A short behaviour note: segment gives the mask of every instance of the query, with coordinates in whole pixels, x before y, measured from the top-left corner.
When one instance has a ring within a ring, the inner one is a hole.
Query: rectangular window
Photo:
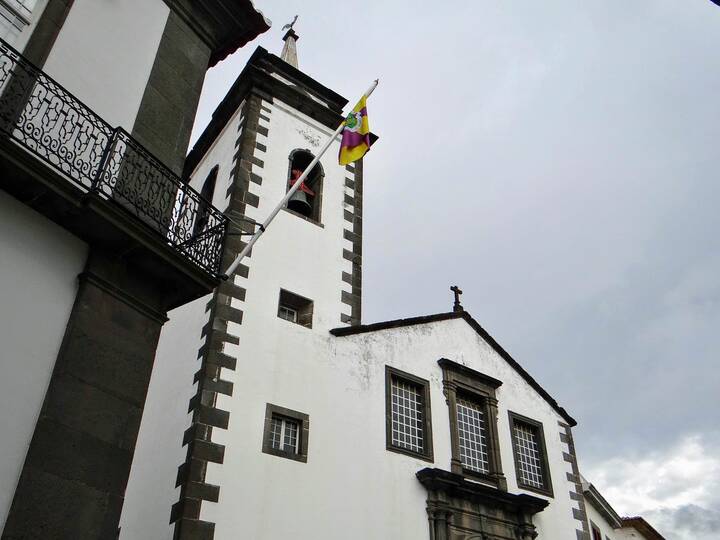
[[[278,307],[278,317],[285,320],[310,328],[312,327],[313,309],[313,301],[288,291],[281,289],[280,291]]]
[[[309,435],[309,416],[303,413],[268,403],[266,407],[262,451],[265,453],[302,462],[307,462]]]
[[[507,484],[502,469],[497,422],[497,405],[496,390],[503,384],[499,380],[443,357],[438,361],[443,373],[443,385],[448,404],[451,444],[451,472],[470,477],[478,481],[492,485],[503,491],[507,491]]]
[[[393,377],[392,384],[392,445],[415,452],[422,453],[424,449],[423,438],[423,412],[424,408],[422,387]]]
[[[432,461],[432,442],[430,416],[429,385],[427,381],[388,367],[386,369],[386,399],[387,449],[413,455],[424,459]]]
[[[297,311],[284,305],[279,306],[278,316],[283,319],[296,323],[297,321]]]
[[[547,495],[552,496],[552,489],[543,433],[542,424],[535,421],[510,412],[509,415],[517,481],[519,487]]]
[[[489,463],[488,446],[484,407],[471,401],[463,399],[457,399],[457,413],[458,433],[460,456],[463,467],[470,470],[483,473],[489,473]]]
[[[595,540],[602,540],[602,536],[600,530],[593,524],[591,524],[592,530],[592,539]]]
[[[298,423],[297,421],[273,415],[271,422],[271,447],[275,449],[288,452],[297,453],[298,433]]]

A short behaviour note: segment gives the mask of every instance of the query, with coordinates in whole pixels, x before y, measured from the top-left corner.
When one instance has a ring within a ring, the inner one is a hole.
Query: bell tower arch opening
[[[324,172],[321,164],[317,162],[301,186],[289,200],[287,205],[288,209],[316,223],[321,223],[322,195]],[[289,190],[315,157],[309,150],[297,149],[290,152],[289,159],[288,181],[286,189]]]

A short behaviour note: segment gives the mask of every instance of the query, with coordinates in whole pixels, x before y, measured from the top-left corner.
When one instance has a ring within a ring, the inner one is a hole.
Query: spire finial
[[[298,63],[296,42],[300,37],[295,33],[293,28],[299,16],[295,15],[294,19],[289,23],[283,26],[281,30],[288,30],[283,37],[284,45],[281,54],[281,59],[296,68],[298,68]]]
[[[460,295],[464,292],[456,285],[450,287],[450,290],[454,293],[454,297],[453,312],[460,312],[464,311],[464,310],[460,302]]]

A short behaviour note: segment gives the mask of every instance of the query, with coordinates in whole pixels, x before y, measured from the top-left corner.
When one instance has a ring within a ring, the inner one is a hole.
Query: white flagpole
[[[288,191],[285,196],[269,215],[259,229],[251,238],[244,248],[228,268],[222,278],[226,279],[231,276],[237,269],[241,262],[280,211],[287,203],[292,196],[302,184],[308,175],[345,126],[345,121],[342,121],[333,134],[329,137],[321,149],[311,162],[305,169],[301,175],[294,183]],[[377,78],[364,94],[366,98],[370,96],[377,86],[379,81]]]

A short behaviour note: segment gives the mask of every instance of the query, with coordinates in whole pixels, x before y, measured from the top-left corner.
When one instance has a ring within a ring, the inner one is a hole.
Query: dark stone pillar
[[[122,504],[161,327],[166,319],[162,290],[120,259],[94,248],[90,254],[85,271],[80,276],[80,286],[26,459],[2,537],[6,539],[116,539]]]
[[[209,48],[176,12],[171,10],[165,27],[131,135],[147,148],[174,172],[181,175],[203,83],[211,52]]]

